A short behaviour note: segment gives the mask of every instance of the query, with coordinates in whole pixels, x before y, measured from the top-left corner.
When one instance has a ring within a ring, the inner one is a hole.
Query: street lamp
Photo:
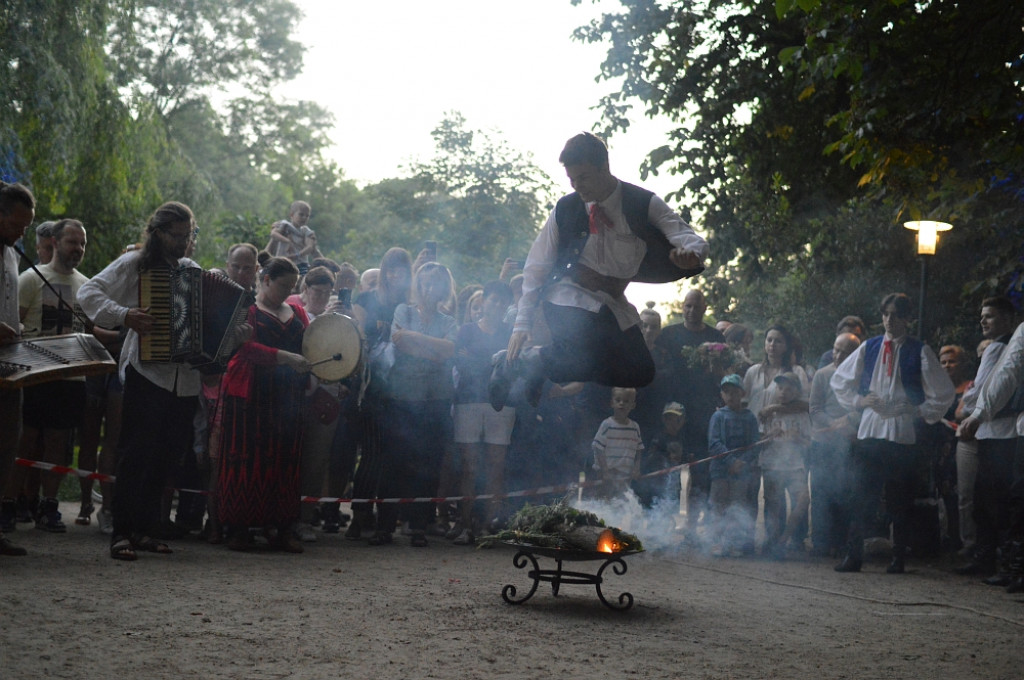
[[[928,256],[935,255],[938,238],[938,232],[952,230],[952,224],[930,220],[906,221],[904,227],[917,233],[917,252],[921,260],[921,274],[919,298],[918,333],[921,340],[925,340],[925,301],[927,282],[927,272]]]

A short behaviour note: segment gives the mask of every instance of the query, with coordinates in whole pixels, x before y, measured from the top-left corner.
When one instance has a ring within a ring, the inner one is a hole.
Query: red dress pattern
[[[308,324],[308,317],[300,306],[291,305],[295,313],[289,321],[283,322],[253,305],[250,309],[248,321],[253,327],[253,339],[239,349],[228,365],[221,391],[223,425],[220,448],[220,471],[217,488],[220,522],[233,527],[284,526],[298,519],[300,504],[299,466],[301,454],[304,393],[308,378],[287,367],[277,365],[277,350],[300,353],[303,333]]]

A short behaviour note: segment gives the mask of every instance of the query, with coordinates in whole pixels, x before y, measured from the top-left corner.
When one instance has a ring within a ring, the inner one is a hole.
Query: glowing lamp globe
[[[904,227],[917,232],[918,255],[934,255],[936,251],[936,246],[938,238],[938,232],[952,230],[952,225],[948,223],[928,220],[922,220],[918,221],[909,221],[904,223]]]

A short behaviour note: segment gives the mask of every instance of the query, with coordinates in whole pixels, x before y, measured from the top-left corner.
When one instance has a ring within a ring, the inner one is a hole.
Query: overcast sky
[[[430,132],[450,110],[462,112],[470,128],[494,131],[517,149],[527,153],[566,191],[570,191],[557,157],[565,140],[581,130],[591,130],[599,114],[591,109],[614,85],[594,82],[607,49],[601,45],[586,45],[571,39],[572,31],[618,3],[605,1],[596,6],[588,0],[575,7],[567,0],[379,0],[375,2],[348,0],[295,0],[305,15],[297,35],[307,48],[303,75],[280,89],[282,97],[315,100],[334,114],[336,123],[333,154],[349,178],[364,184],[399,175],[412,158],[429,159],[434,151]],[[647,152],[663,143],[667,124],[639,118],[626,133],[608,139],[613,173],[625,181],[640,182],[638,167]],[[643,299],[674,295],[674,286],[663,286],[649,293],[633,284],[630,297],[639,307]],[[665,175],[643,183],[663,195],[681,182]]]

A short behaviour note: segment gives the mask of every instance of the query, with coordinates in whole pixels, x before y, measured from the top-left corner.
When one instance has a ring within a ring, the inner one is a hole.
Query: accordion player
[[[222,373],[237,346],[233,336],[234,328],[245,321],[248,310],[255,298],[251,292],[222,275],[194,267],[182,266],[176,268],[157,268],[141,272],[139,276],[139,299],[141,307],[147,307],[154,320],[153,331],[140,337],[139,357],[142,362],[186,362],[204,373]]]

